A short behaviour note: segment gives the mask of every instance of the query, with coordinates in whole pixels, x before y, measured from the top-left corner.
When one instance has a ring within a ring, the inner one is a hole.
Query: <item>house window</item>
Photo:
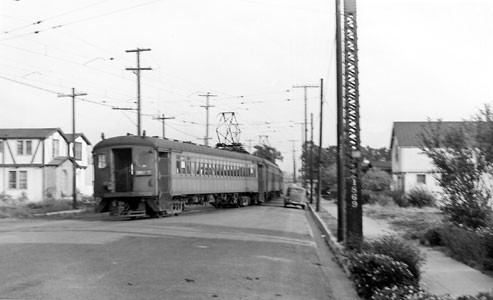
[[[23,155],[24,153],[24,149],[23,144],[24,146],[24,141],[17,141],[17,154],[19,155]]]
[[[19,140],[21,141],[17,141],[17,154],[20,155],[31,155],[32,153],[32,141],[27,141]]]
[[[17,172],[15,171],[9,171],[9,188],[12,189],[16,189],[17,185]]]
[[[27,171],[9,171],[9,188],[12,189],[27,189]]]
[[[59,155],[59,140],[55,139],[53,141],[53,153],[52,157],[58,157]]]
[[[78,142],[75,142],[75,159],[80,161],[81,159],[82,161],[82,143]]]
[[[417,183],[420,184],[426,184],[426,175],[424,174],[417,174]]]
[[[26,155],[31,155],[32,153],[32,141],[25,141],[25,148],[26,152],[25,150],[26,154],[25,152]]]
[[[19,176],[18,187],[20,189],[27,189],[27,171],[19,171],[18,178]]]

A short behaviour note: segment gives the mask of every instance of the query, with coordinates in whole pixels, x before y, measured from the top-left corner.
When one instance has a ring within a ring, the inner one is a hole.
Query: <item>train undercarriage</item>
[[[206,205],[210,204],[216,208],[239,207],[243,207],[253,205],[261,205],[263,201],[261,201],[258,193],[222,193],[218,194],[207,194],[174,196],[171,200],[160,200],[156,197],[146,197],[106,198],[101,200],[95,212],[109,212],[109,216],[124,216],[132,218],[149,217],[163,217],[173,215],[178,215],[184,211],[189,207],[196,205]],[[279,195],[274,192],[272,193],[266,193],[263,198],[269,200]]]

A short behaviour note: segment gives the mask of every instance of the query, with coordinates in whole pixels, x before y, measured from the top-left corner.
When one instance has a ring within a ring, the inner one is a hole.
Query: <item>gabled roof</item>
[[[393,126],[390,149],[392,149],[395,140],[397,140],[399,147],[419,147],[421,144],[421,136],[428,130],[439,124],[440,124],[440,130],[444,131],[448,131],[451,129],[459,128],[468,123],[466,122],[456,122],[434,121],[428,121],[426,122],[394,122]]]
[[[68,161],[72,161],[72,159],[70,157],[66,156],[57,156],[59,157],[55,157],[46,165],[49,166],[55,166],[57,167],[61,165],[65,162]],[[76,161],[76,166],[80,166],[79,165]]]
[[[67,138],[60,128],[9,128],[5,129],[0,129],[0,139],[40,139],[50,137],[53,133],[58,132],[65,139]]]
[[[83,133],[75,133],[75,139],[79,138],[77,137],[82,137],[82,138],[86,143],[87,145],[91,145],[90,141],[87,138]],[[68,142],[70,143],[74,141],[73,134],[65,134],[66,137]]]

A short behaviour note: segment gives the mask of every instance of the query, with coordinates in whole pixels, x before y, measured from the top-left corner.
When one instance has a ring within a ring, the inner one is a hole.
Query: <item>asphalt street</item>
[[[298,208],[284,208],[278,200],[263,205],[231,209],[216,209],[209,207],[167,218],[130,220],[90,214],[72,218],[43,218],[23,220],[8,219],[0,220],[0,299],[214,299],[356,299],[348,280],[333,261],[311,220],[308,212]]]

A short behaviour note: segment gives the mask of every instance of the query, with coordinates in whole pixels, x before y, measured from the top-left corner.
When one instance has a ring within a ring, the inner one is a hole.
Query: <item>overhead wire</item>
[[[123,8],[116,10],[97,15],[77,20],[49,27],[45,29],[38,30],[23,34],[3,39],[0,39],[0,41],[10,40],[15,38],[22,37],[27,35],[38,34],[42,32],[48,31],[75,24],[95,19],[103,17],[121,12],[140,7],[151,4],[156,2],[163,1],[161,0],[153,0],[147,2],[132,6]],[[37,21],[40,23],[34,22],[41,25],[42,21]]]

